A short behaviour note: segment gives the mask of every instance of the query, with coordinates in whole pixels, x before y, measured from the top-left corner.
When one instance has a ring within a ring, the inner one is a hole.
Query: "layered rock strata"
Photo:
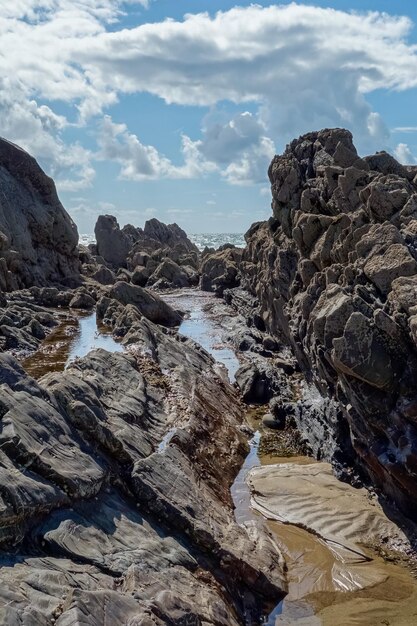
[[[298,423],[318,456],[331,459],[339,465],[352,463],[359,467],[409,515],[416,517],[417,495],[416,478],[417,456],[417,322],[417,168],[402,166],[385,152],[360,159],[348,131],[336,129],[308,134],[292,142],[281,156],[275,156],[269,170],[273,200],[273,217],[267,222],[254,224],[246,235],[247,244],[240,267],[242,285],[258,299],[258,311],[266,330],[291,348],[308,382],[302,390],[303,397],[297,417]]]
[[[248,449],[239,426],[242,412],[235,390],[215,372],[213,359],[189,339],[149,322],[132,303],[125,306],[110,297],[107,306],[129,352],[111,354],[99,349],[72,364],[65,372],[49,374],[35,383],[10,356],[1,354],[0,423],[1,488],[0,527],[1,568],[0,621],[7,624],[58,625],[120,623],[142,624],[245,624],[248,615],[258,622],[263,611],[282,597],[286,590],[282,558],[268,535],[259,530],[239,528],[234,519],[229,488]]]

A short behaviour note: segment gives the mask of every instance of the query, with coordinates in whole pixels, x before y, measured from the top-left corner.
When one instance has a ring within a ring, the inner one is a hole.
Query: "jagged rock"
[[[142,287],[146,286],[146,284],[151,274],[150,270],[144,266],[138,265],[135,269],[132,274],[131,280],[132,284],[137,285]]]
[[[404,276],[414,276],[417,272],[417,264],[415,260],[408,250],[406,246],[399,244],[393,244],[385,251],[381,255],[376,254],[365,264],[364,269],[365,274],[385,296],[391,291],[392,283],[395,279]]]
[[[250,362],[239,368],[235,375],[236,382],[241,392],[244,402],[248,404],[266,404],[271,398],[273,394],[273,390],[271,386],[271,382],[265,371],[260,371],[254,363]]]
[[[102,265],[99,269],[92,274],[91,278],[103,285],[111,285],[116,282],[116,278],[113,272],[108,268]]]
[[[168,247],[173,248],[180,243],[187,251],[199,252],[197,248],[188,238],[185,232],[175,223],[168,225],[164,224],[155,218],[153,218],[146,222],[143,231],[144,237],[158,242]]]
[[[33,157],[17,146],[0,138],[0,251],[0,285],[2,290],[9,291],[34,285],[43,286],[55,283],[79,283],[78,233],[75,225],[59,201],[53,181],[44,173]]]
[[[343,465],[349,464],[365,473],[409,515],[415,516],[417,493],[414,478],[417,443],[417,428],[404,413],[403,406],[411,406],[416,399],[415,382],[417,367],[417,255],[415,246],[417,203],[415,172],[402,166],[390,155],[383,153],[361,159],[354,148],[351,133],[342,129],[327,129],[305,135],[288,145],[283,155],[274,158],[269,169],[273,202],[273,217],[267,222],[254,224],[246,235],[247,246],[238,267],[242,285],[259,303],[258,313],[271,337],[290,347],[307,381],[295,417],[298,426],[318,456],[331,460],[343,474]],[[313,394],[313,385],[322,397]]]
[[[223,290],[239,286],[239,280],[238,271],[239,263],[242,257],[242,249],[234,248],[228,248],[205,255],[201,267],[201,275],[200,288],[205,291],[214,291],[219,295],[223,295]]]
[[[76,293],[69,303],[69,308],[89,310],[95,307],[96,302],[88,293],[81,291]]]
[[[156,274],[150,284],[158,283],[158,288],[166,288],[170,286],[187,286],[198,282],[197,272],[199,263],[199,250],[188,238],[185,232],[176,224],[167,225],[154,218],[146,222],[143,229],[128,225],[121,229],[115,217],[107,215],[99,217],[95,229],[97,242],[95,264],[101,259],[103,263],[108,263],[118,271],[118,278],[129,282],[135,273],[133,283],[144,287],[151,275]],[[87,274],[95,278],[95,274],[86,270]],[[178,270],[175,266],[184,266],[184,270]],[[109,282],[101,284],[112,284]]]
[[[165,260],[161,262],[153,273],[152,273],[147,282],[147,286],[153,286],[160,289],[173,288],[182,288],[190,285],[188,274],[176,263],[167,257]]]
[[[39,305],[47,307],[68,307],[74,295],[72,291],[62,291],[55,287],[45,287],[41,288],[33,287],[30,290],[34,300]]]

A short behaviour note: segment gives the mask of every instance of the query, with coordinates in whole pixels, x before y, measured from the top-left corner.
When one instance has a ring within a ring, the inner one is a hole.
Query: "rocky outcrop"
[[[78,239],[77,228],[59,201],[53,181],[44,173],[33,157],[17,146],[0,138],[0,288],[4,292],[35,285],[43,286],[55,283],[73,284],[79,279]]]
[[[115,217],[110,215],[98,216],[95,228],[95,233],[97,252],[98,255],[113,267],[126,267],[127,256],[131,247],[131,242],[126,234],[121,230]]]
[[[245,624],[247,615],[260,624],[262,612],[284,595],[286,587],[281,556],[266,531],[237,526],[233,515],[230,486],[248,449],[240,429],[241,407],[235,390],[217,375],[212,358],[197,345],[172,331],[158,327],[141,316],[134,305],[117,303],[126,326],[122,336],[129,352],[111,354],[99,349],[69,366],[65,372],[48,374],[36,382],[26,375],[14,359],[4,354],[0,356],[0,480],[2,505],[0,509],[0,559],[1,563],[0,620],[4,624],[64,625],[73,624],[195,624],[232,625]]]
[[[158,296],[141,287],[129,284],[123,281],[118,281],[111,289],[108,293],[108,297],[105,296],[99,303],[99,314],[101,315],[106,305],[106,311],[111,301],[117,301],[121,306],[132,305],[138,310],[138,312],[154,323],[170,327],[178,326],[182,320],[182,315]]]
[[[254,224],[246,236],[247,244],[240,267],[242,283],[258,300],[260,316],[267,331],[277,339],[290,346],[308,382],[301,390],[300,408],[296,420],[318,456],[330,458],[339,465],[353,463],[410,515],[415,516],[417,501],[415,470],[417,459],[417,392],[415,383],[417,368],[417,247],[417,191],[416,168],[402,166],[384,152],[363,159],[358,156],[349,131],[334,129],[307,134],[289,145],[282,156],[275,156],[269,170],[273,200],[273,217],[267,222]],[[314,387],[320,392],[322,399],[316,397]]]
[[[174,280],[171,284],[167,275],[167,263],[190,267],[196,270],[198,266],[199,254],[197,247],[189,240],[185,232],[176,224],[167,225],[154,218],[146,222],[143,229],[128,225],[121,229],[115,217],[107,215],[98,218],[95,228],[96,244],[96,261],[105,263],[114,269],[125,268],[133,272],[140,268],[145,268],[137,284],[144,287],[151,275],[161,266],[159,270],[161,276],[154,278],[153,285],[159,278],[163,278],[165,282],[161,282],[161,288],[179,286]],[[188,286],[191,282],[187,280],[183,286]],[[186,271],[187,276],[190,271]]]
[[[166,259],[162,261],[148,279],[147,285],[162,288],[173,287],[175,288],[188,287],[190,284],[189,278],[186,272],[176,263],[167,257]]]
[[[203,291],[213,291],[218,295],[222,295],[225,289],[238,287],[240,283],[239,274],[239,264],[242,258],[243,250],[230,245],[222,247],[215,252],[204,255],[201,267],[201,273],[200,286]]]

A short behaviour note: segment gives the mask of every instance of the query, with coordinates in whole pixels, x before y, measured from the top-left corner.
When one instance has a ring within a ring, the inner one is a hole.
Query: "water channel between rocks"
[[[303,504],[300,505],[300,519],[296,524],[280,523],[262,515],[253,509],[252,496],[248,481],[253,468],[272,467],[294,468],[294,474],[300,466],[326,468],[327,464],[317,463],[309,457],[293,457],[285,458],[260,454],[259,449],[263,431],[259,419],[253,419],[253,413],[248,409],[247,422],[255,431],[250,441],[250,450],[231,488],[231,493],[235,507],[235,519],[240,524],[266,524],[276,544],[284,555],[288,569],[289,594],[264,620],[265,626],[288,626],[297,624],[301,626],[376,626],[382,624],[386,626],[409,626],[417,622],[417,582],[406,568],[386,562],[381,558],[360,548],[358,554],[355,550],[340,548],[303,528]],[[240,364],[234,352],[224,341],[225,331],[221,323],[221,317],[211,315],[209,311],[214,298],[209,294],[184,291],[167,296],[166,300],[174,307],[189,312],[180,328],[181,333],[199,343],[227,370],[230,382],[234,382],[236,372]],[[349,486],[337,481],[337,489],[349,497]],[[168,432],[161,445],[162,450],[168,444],[173,434]],[[356,523],[354,509],[352,527],[360,526],[360,514]],[[363,500],[368,498],[364,489]],[[311,495],[314,499],[314,482]],[[333,494],[330,490],[328,496],[330,500]]]
[[[115,341],[108,328],[98,325],[95,312],[70,316],[52,331],[42,343],[40,349],[25,359],[22,363],[25,370],[36,379],[47,373],[62,371],[77,358],[83,357],[96,348],[102,348],[110,352],[122,351],[123,347]]]
[[[271,471],[279,466],[285,467],[287,472],[301,465],[315,463],[308,457],[284,458],[259,455],[259,445],[264,431],[248,410],[248,423],[256,431],[250,442],[250,451],[231,489],[238,524],[266,524],[276,544],[284,555],[288,569],[289,594],[267,617],[264,624],[268,626],[290,625],[315,626],[377,626],[381,624],[392,626],[409,626],[417,623],[417,583],[405,568],[387,563],[374,555],[371,561],[347,562],[317,535],[303,528],[303,510],[301,505],[299,522],[286,524],[272,521],[267,511],[266,517],[252,508],[252,496],[248,480],[254,468],[271,465]],[[72,361],[87,354],[90,350],[100,347],[112,352],[124,349],[115,341],[108,330],[97,326],[96,316],[95,312],[69,318],[50,334],[37,352],[22,362],[27,372],[36,378],[52,371],[62,371]],[[232,383],[239,364],[236,354],[225,342],[221,318],[210,315],[208,309],[213,300],[212,294],[186,290],[165,296],[166,301],[177,308],[188,312],[180,328],[182,334],[193,339],[209,352],[218,363],[225,376],[225,370]],[[159,451],[164,451],[176,429],[171,429],[160,442]],[[311,492],[314,498],[314,482]],[[277,487],[283,488],[282,481]]]

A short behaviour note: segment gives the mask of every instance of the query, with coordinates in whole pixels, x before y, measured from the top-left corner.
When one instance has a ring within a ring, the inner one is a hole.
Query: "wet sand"
[[[285,523],[269,520],[267,524],[286,561],[289,592],[279,608],[279,613],[268,622],[269,626],[288,626],[292,625],[309,626],[411,626],[417,623],[417,581],[406,567],[388,562],[363,545],[359,545],[358,549],[367,558],[363,559],[353,553],[344,552],[323,540],[317,535],[293,523]],[[311,460],[307,457],[295,457],[294,459],[276,458],[274,464],[289,467],[311,467]],[[268,465],[268,475],[272,469],[272,458],[260,458],[261,466]],[[300,506],[298,525],[304,525],[307,517]],[[348,499],[351,486],[338,482],[342,491],[346,488]],[[361,490],[365,503],[368,499],[365,490]],[[348,534],[351,539],[354,532],[350,525]],[[354,501],[351,518],[355,519]],[[332,522],[329,517],[329,529]],[[311,491],[314,497],[314,486]]]

